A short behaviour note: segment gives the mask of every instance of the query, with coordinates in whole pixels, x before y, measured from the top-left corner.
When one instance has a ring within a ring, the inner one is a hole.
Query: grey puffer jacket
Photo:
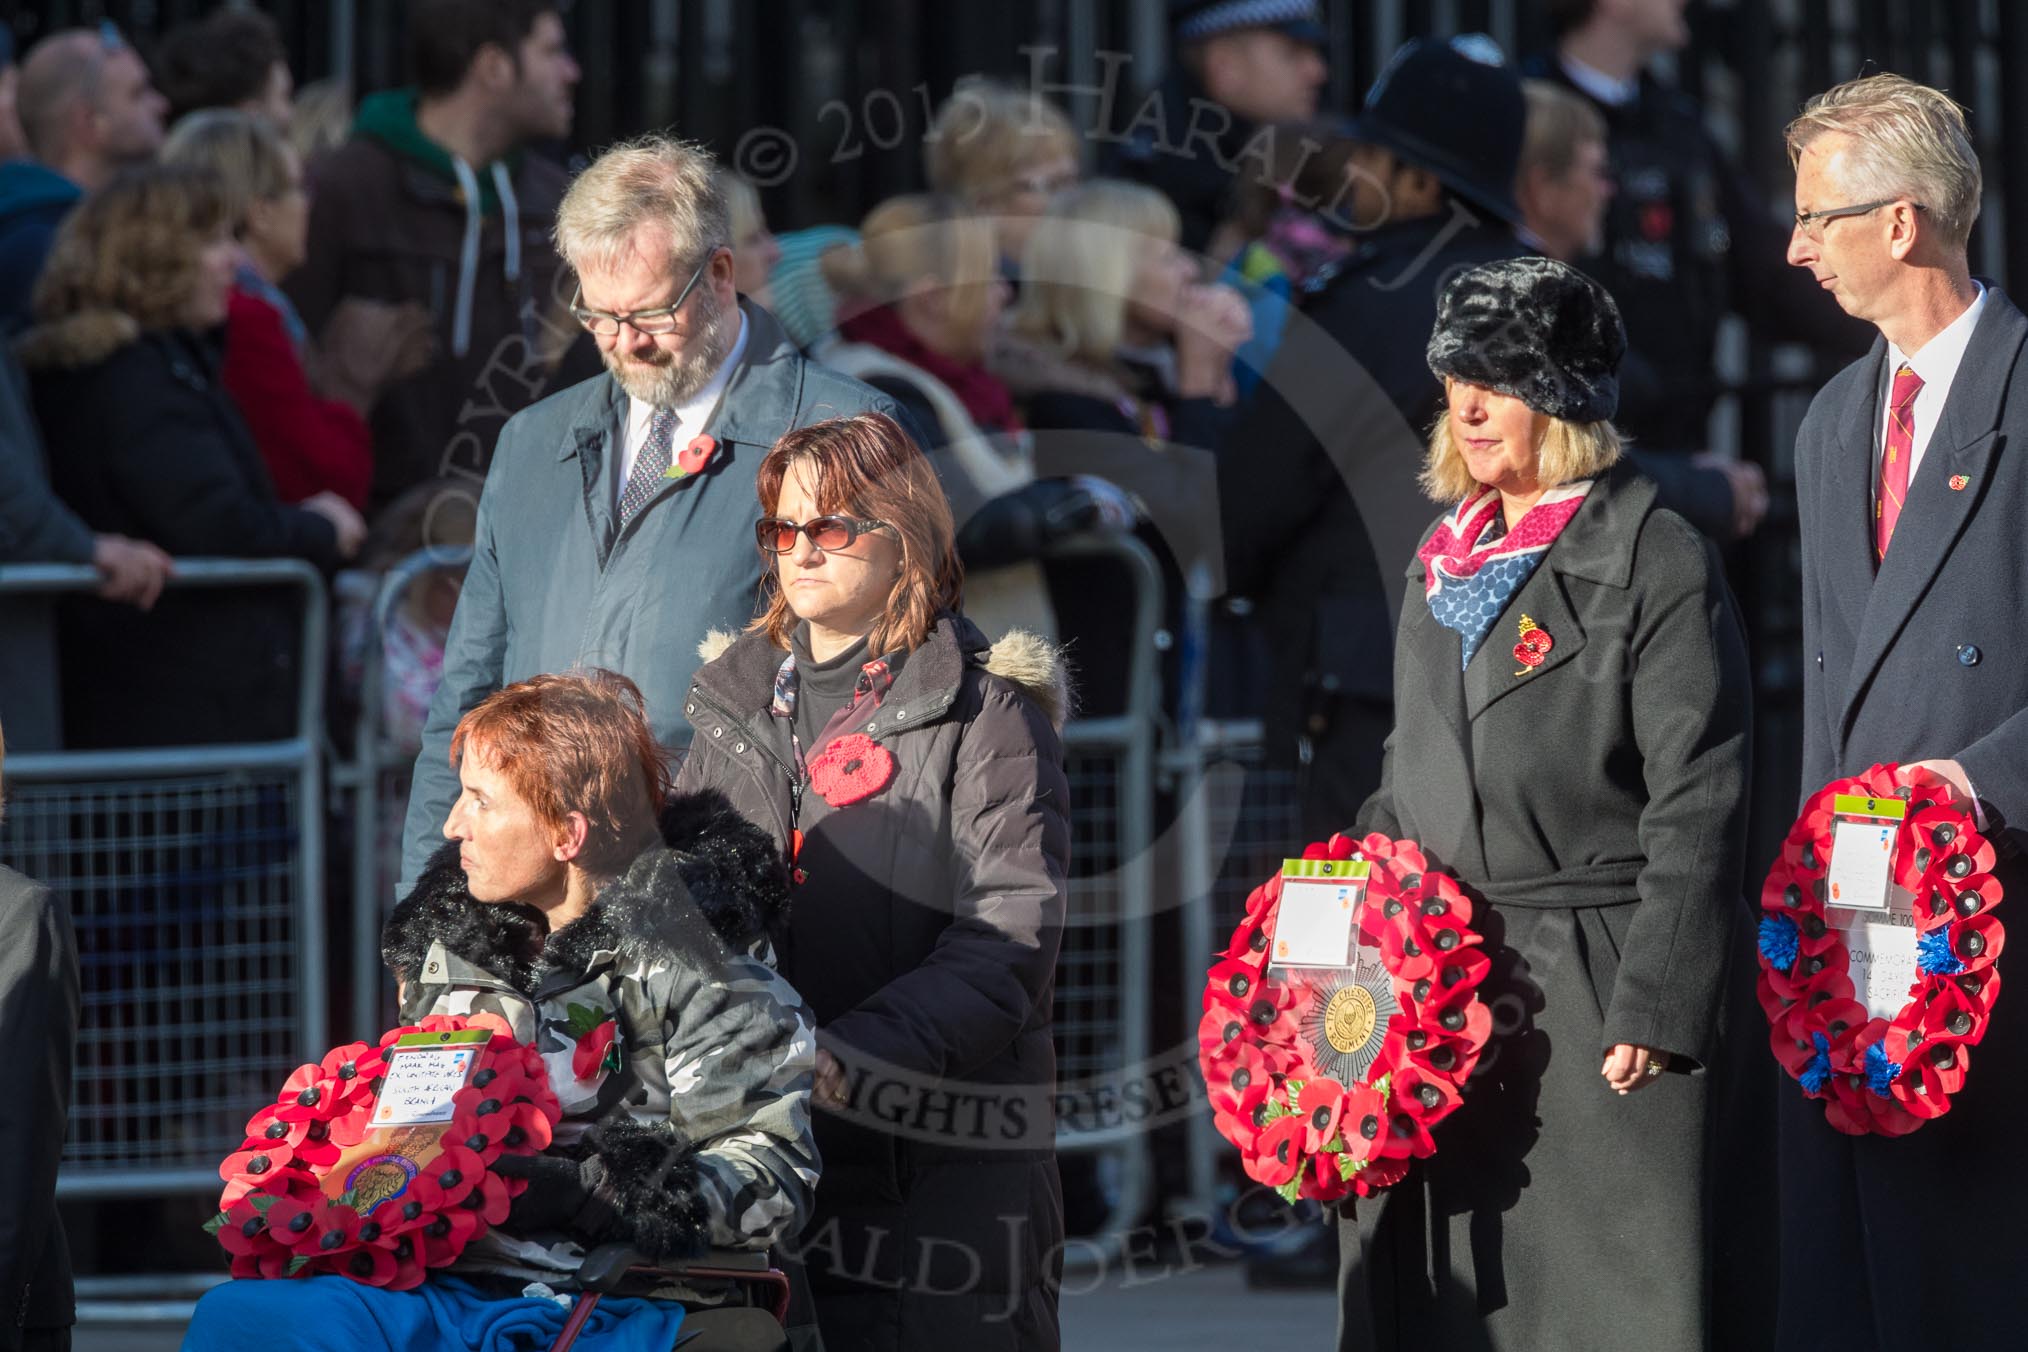
[[[1054,647],[1020,632],[992,644],[966,618],[944,614],[924,644],[905,655],[877,706],[863,700],[837,737],[863,733],[880,748],[864,757],[879,782],[884,752],[893,772],[871,796],[833,806],[797,772],[786,721],[769,713],[776,674],[786,654],[758,632],[710,645],[683,708],[694,730],[678,789],[716,788],[785,849],[801,830],[793,908],[781,945],[783,972],[816,1011],[820,1042],[847,1070],[848,1103],[816,1117],[825,1175],[799,1249],[829,1352],[860,1348],[1050,1349],[1058,1345],[1054,1284],[1060,1262],[1062,1206],[1054,1159],[1052,985],[1065,912],[1068,789],[1058,728],[1069,698]]]

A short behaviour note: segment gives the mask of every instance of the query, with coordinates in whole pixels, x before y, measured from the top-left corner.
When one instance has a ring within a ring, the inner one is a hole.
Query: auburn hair
[[[654,823],[671,785],[667,757],[652,733],[638,686],[626,677],[601,668],[580,673],[539,675],[504,687],[462,716],[450,743],[450,761],[454,769],[468,751],[502,773],[547,829],[561,831],[573,811],[586,817],[589,832],[578,865],[593,874],[614,875],[627,865],[626,849],[645,823]]]
[[[900,425],[882,413],[865,413],[821,421],[789,432],[776,443],[758,467],[755,484],[763,513],[775,515],[789,470],[797,464],[808,465],[812,491],[820,511],[883,520],[895,533],[902,548],[901,570],[868,640],[874,654],[914,649],[927,640],[939,613],[961,609],[963,573],[955,548],[953,519],[942,487],[926,457]],[[781,591],[775,558],[769,556],[763,582],[764,608],[748,629],[764,631],[776,646],[786,649],[798,619]]]

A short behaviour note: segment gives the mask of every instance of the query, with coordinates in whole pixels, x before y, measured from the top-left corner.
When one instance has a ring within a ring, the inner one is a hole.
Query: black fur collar
[[[720,792],[708,791],[675,797],[664,808],[660,823],[665,844],[642,852],[622,875],[602,888],[586,914],[551,936],[539,911],[517,903],[481,904],[470,897],[455,843],[448,843],[434,854],[412,893],[396,906],[383,931],[382,960],[399,979],[416,970],[433,942],[531,995],[549,970],[586,971],[595,952],[608,949],[629,958],[673,957],[686,946],[685,923],[694,908],[729,947],[744,951],[764,937],[779,936],[786,924],[789,898],[785,862],[768,833],[746,821]]]

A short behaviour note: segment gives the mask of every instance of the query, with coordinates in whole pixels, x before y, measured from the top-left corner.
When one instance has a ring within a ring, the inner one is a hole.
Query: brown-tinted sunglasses
[[[756,541],[764,552],[777,555],[792,552],[798,533],[805,534],[818,549],[829,552],[846,549],[862,534],[879,529],[889,529],[889,523],[875,519],[861,519],[843,515],[824,515],[801,524],[782,517],[769,517],[756,521]]]

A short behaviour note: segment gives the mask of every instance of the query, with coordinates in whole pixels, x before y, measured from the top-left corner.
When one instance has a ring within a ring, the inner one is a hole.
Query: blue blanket
[[[182,1352],[428,1352],[461,1347],[477,1352],[544,1352],[559,1334],[569,1311],[554,1299],[488,1296],[463,1280],[446,1276],[432,1278],[410,1292],[386,1291],[332,1275],[298,1280],[235,1280],[211,1290],[199,1301]],[[665,1301],[611,1297],[603,1299],[574,1346],[582,1352],[670,1352],[683,1318],[682,1307]]]

